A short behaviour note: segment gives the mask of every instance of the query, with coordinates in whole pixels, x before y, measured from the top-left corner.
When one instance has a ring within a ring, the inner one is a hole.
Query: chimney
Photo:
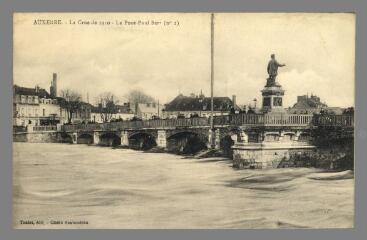
[[[237,106],[236,105],[236,95],[232,95],[232,99],[233,107]]]
[[[57,98],[57,73],[53,73],[53,78],[51,84],[50,92],[51,96],[55,98],[56,96]]]

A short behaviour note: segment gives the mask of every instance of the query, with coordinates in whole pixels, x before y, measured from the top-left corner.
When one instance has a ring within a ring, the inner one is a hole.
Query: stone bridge
[[[269,113],[267,114],[240,114],[220,116],[213,117],[214,129],[210,129],[210,118],[170,119],[165,119],[141,121],[131,121],[96,124],[70,125],[63,125],[59,130],[62,141],[66,142],[103,145],[110,146],[123,146],[135,149],[141,149],[146,150],[156,146],[168,151],[193,153],[212,146],[217,149],[220,149],[227,154],[232,155],[232,150],[237,148],[232,145],[241,146],[245,148],[250,146],[255,147],[268,145],[274,148],[282,146],[288,148],[304,148],[309,146],[312,139],[312,133],[313,129],[321,127],[327,128],[340,129],[353,129],[354,124],[352,115],[319,115],[301,114]]]
[[[268,167],[294,166],[291,160],[307,154],[321,154],[320,159],[353,158],[354,122],[354,115],[319,115],[276,113],[262,114],[238,114],[213,117],[214,128],[210,128],[211,118],[165,119],[141,121],[129,121],[98,124],[89,124],[46,126],[29,126],[24,130],[13,128],[13,141],[34,142],[62,142],[78,144],[91,144],[109,146],[118,146],[136,149],[148,150],[154,147],[165,151],[177,153],[188,153],[192,154],[208,148],[214,148],[221,151],[224,155],[233,158],[233,165],[240,168],[245,167],[261,168]]]

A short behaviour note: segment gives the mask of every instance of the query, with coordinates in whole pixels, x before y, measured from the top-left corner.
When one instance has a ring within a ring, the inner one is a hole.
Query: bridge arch
[[[198,132],[187,130],[176,132],[167,137],[167,149],[169,152],[173,152],[183,154],[194,154],[202,150],[207,149],[208,140],[208,136],[204,134]]]
[[[61,132],[60,137],[60,141],[63,143],[73,143],[71,134],[69,134],[65,132]]]
[[[128,138],[129,140],[129,146],[134,149],[143,150],[148,150],[156,146],[157,146],[156,139],[156,138],[153,134],[146,132],[135,132],[131,134],[130,134]]]
[[[97,144],[104,146],[117,146],[121,145],[121,139],[119,135],[113,132],[105,132],[107,133],[102,133],[99,137],[99,143]]]
[[[82,133],[78,136],[77,141],[77,143],[80,144],[92,144],[93,142],[93,134],[89,133]]]

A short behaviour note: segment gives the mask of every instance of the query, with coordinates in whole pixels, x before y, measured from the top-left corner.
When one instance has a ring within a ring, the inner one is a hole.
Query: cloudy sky
[[[48,89],[54,71],[58,74],[58,89],[71,88],[77,90],[85,97],[89,93],[91,103],[98,94],[107,91],[113,92],[124,103],[126,94],[133,89],[140,89],[164,103],[169,101],[180,93],[185,95],[202,92],[209,97],[210,89],[210,14],[163,14],[113,13],[99,14],[73,13],[61,14],[30,13],[14,15],[14,83],[22,86],[33,87],[37,84]],[[316,94],[330,106],[354,106],[355,17],[351,14],[273,14],[244,13],[240,14],[215,14],[215,96],[237,95],[238,103],[246,104],[251,103],[254,98],[261,99],[260,91],[264,86],[267,78],[266,67],[271,53],[275,53],[279,62],[285,63],[286,67],[279,69],[278,79],[285,90],[284,106],[288,106],[294,104],[297,95]],[[34,23],[38,19],[61,19],[62,25],[39,25]],[[88,22],[96,21],[98,25],[87,25]],[[101,25],[107,21],[111,21],[111,25]],[[128,25],[127,20],[130,24],[135,21],[137,25]],[[161,24],[152,25],[152,20]],[[139,24],[139,20],[150,24]],[[164,27],[164,21],[171,22]]]

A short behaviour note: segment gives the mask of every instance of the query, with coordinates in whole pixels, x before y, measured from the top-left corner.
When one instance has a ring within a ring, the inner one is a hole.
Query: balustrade
[[[308,126],[312,125],[317,126],[345,126],[354,127],[354,120],[353,115],[323,115],[301,114],[273,113],[267,113],[265,114],[238,114],[218,116],[214,116],[213,122],[215,126],[265,126]],[[111,131],[127,129],[156,128],[190,127],[209,127],[210,123],[210,118],[201,117],[197,118],[164,119],[137,121],[126,121],[120,122],[102,123],[71,125],[63,125],[63,131],[75,131],[77,130],[92,131],[96,130]],[[42,127],[51,127],[48,129],[56,130],[56,126],[39,126]],[[42,131],[42,128],[33,127],[35,131]]]
[[[33,126],[33,131],[55,131],[57,130],[57,126],[51,125],[53,126]]]

